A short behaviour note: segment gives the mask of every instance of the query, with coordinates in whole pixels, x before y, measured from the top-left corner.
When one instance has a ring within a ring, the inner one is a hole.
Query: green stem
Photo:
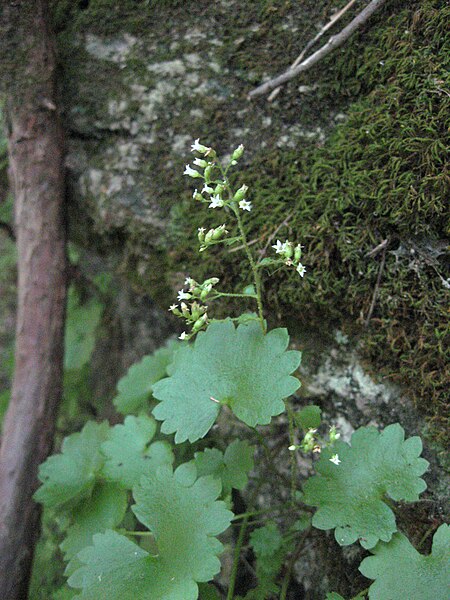
[[[122,533],[129,536],[151,536],[155,535],[151,532],[149,531],[132,531],[124,530],[120,533]]]
[[[252,254],[249,247],[245,231],[239,211],[233,202],[231,207],[237,219],[238,226],[242,240],[243,245],[247,256],[251,266],[255,286],[258,309],[258,313],[261,326],[263,333],[266,333],[266,326],[264,321],[261,288],[261,278]]]
[[[252,511],[240,514],[233,517],[232,521],[236,521],[261,515],[282,510],[285,508],[293,509],[291,503],[287,503],[281,504],[271,508],[263,509],[256,511]]]
[[[248,298],[257,299],[257,295],[255,294],[248,294],[232,293],[220,292],[216,290],[216,292],[215,290],[216,296],[212,296],[210,300],[214,300],[222,296],[227,297],[231,297]]]
[[[290,581],[292,576],[292,572],[294,568],[295,564],[299,557],[301,553],[305,540],[307,536],[308,532],[303,532],[302,536],[298,543],[294,552],[291,557],[287,566],[285,575],[283,579],[279,600],[286,600],[288,590]]]
[[[291,502],[295,502],[296,487],[297,473],[297,465],[295,452],[290,451],[291,475]],[[289,433],[289,437],[290,445],[296,445],[295,434],[295,427],[294,414],[293,410],[287,400],[286,402],[286,408],[288,415]]]
[[[235,586],[239,564],[241,550],[242,548],[244,539],[248,524],[249,518],[248,515],[246,518],[245,516],[241,525],[239,534],[235,549],[234,556],[233,565],[226,600],[233,600]]]

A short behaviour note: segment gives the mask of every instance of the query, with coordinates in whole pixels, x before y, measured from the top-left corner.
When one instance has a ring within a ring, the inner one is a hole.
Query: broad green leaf
[[[69,586],[82,589],[82,598],[93,600],[138,600],[142,599],[175,600],[198,600],[198,583],[210,580],[221,569],[217,555],[223,548],[216,536],[229,526],[232,513],[225,508],[225,504],[215,500],[220,492],[220,483],[209,476],[191,481],[196,468],[191,464],[187,469],[179,469],[173,473],[171,467],[160,467],[152,476],[144,477],[134,491],[135,503],[133,510],[138,519],[153,533],[158,550],[158,555],[151,555],[125,537],[112,531],[95,535],[93,546],[85,549],[77,555],[82,565],[69,579]]]
[[[82,501],[70,511],[73,524],[67,529],[67,536],[60,546],[65,555],[65,560],[69,560],[81,550],[91,544],[93,535],[115,527],[121,522],[125,514],[127,506],[127,496],[125,491],[120,489],[116,484],[106,483],[97,483],[94,487],[90,498]]]
[[[387,427],[380,433],[373,427],[361,428],[354,433],[351,440],[351,446],[341,441],[336,442],[332,450],[325,448],[316,467],[318,474],[307,481],[304,487],[304,503],[319,507],[313,518],[312,524],[319,529],[328,529],[335,528],[335,537],[340,545],[347,545],[359,540],[363,547],[372,548],[380,540],[389,541],[396,530],[395,516],[384,500],[385,494],[394,500],[416,501],[426,488],[426,483],[419,477],[427,470],[428,462],[419,457],[422,447],[420,438],[415,437],[404,440],[404,431],[398,423]],[[337,465],[329,460],[332,454],[337,454],[341,462]]]
[[[95,335],[104,307],[97,299],[91,298],[86,304],[81,304],[74,289],[72,287],[69,292],[65,336],[65,348],[64,365],[67,370],[79,369],[90,360],[95,344]]]
[[[253,463],[254,447],[248,445],[246,441],[236,440],[227,447],[224,454],[217,449],[206,449],[202,452],[196,453],[194,462],[197,468],[198,476],[213,475],[221,478],[224,496],[229,494],[232,488],[242,490],[247,485],[248,479],[247,474],[253,467]]]
[[[305,407],[295,414],[295,420],[298,426],[302,428],[305,432],[309,429],[314,429],[319,427],[321,423],[321,408],[315,405],[310,405]]]
[[[152,556],[126,537],[108,529],[104,534],[97,534],[93,536],[93,545],[81,551],[78,556],[82,566],[69,577],[68,584],[75,588],[82,588],[81,598],[85,600],[143,600],[147,599],[170,600],[196,600],[198,596],[198,589],[196,583],[191,579],[187,580],[178,574],[175,568],[159,557]]]
[[[371,550],[374,555],[363,560],[359,569],[364,576],[375,581],[371,586],[369,592],[369,600],[404,600],[408,599],[421,600],[447,600],[450,587],[450,527],[443,523],[434,535],[432,551],[430,555],[422,555],[413,547],[405,536],[399,533],[395,534],[388,544],[380,542],[376,547]]]
[[[113,401],[118,411],[123,414],[133,414],[148,408],[148,401],[151,395],[154,384],[167,375],[167,366],[172,362],[174,351],[178,344],[173,343],[167,347],[162,348],[158,350],[151,355],[146,356],[139,362],[131,366],[125,376],[120,379],[117,386],[118,394]]]
[[[138,417],[127,416],[123,424],[116,425],[111,430],[107,441],[102,444],[102,451],[106,458],[103,473],[108,480],[116,482],[126,489],[132,489],[134,485],[138,483],[143,475],[148,475],[164,464],[171,465],[174,459],[170,444],[164,441],[158,441],[150,444],[156,430],[156,421],[151,417],[143,415]]]
[[[39,478],[43,485],[35,492],[34,499],[48,507],[57,506],[89,496],[92,490],[98,473],[103,465],[104,459],[100,451],[101,444],[106,440],[109,430],[109,425],[105,422],[98,424],[94,422],[88,422],[84,427],[81,432],[72,434],[64,439],[61,453],[48,458],[39,468]]]
[[[184,470],[182,477],[177,476],[179,469],[173,473],[169,467],[162,467],[154,474],[141,480],[141,484],[134,489],[134,496],[136,503],[132,508],[136,516],[153,533],[158,546],[159,555],[176,567],[176,572],[196,581],[208,581],[221,569],[217,555],[222,549],[220,542],[214,537],[223,531],[228,527],[233,514],[225,508],[225,503],[216,500],[221,490],[220,482],[211,477],[201,477],[192,482],[185,479]]]
[[[251,427],[261,424],[268,424],[273,416],[280,414],[284,409],[284,399],[296,391],[300,384],[298,380],[290,375],[299,366],[301,355],[298,351],[286,351],[289,339],[286,329],[275,329],[264,336],[258,323],[252,322],[235,327],[231,321],[212,322],[207,331],[199,333],[194,344],[182,347],[177,353],[171,367],[171,376],[156,383],[153,388],[153,394],[160,402],[153,411],[156,418],[164,422],[161,430],[165,433],[176,432],[175,441],[180,443],[186,440],[193,442],[205,436],[216,419],[222,404],[229,406],[236,416]]]

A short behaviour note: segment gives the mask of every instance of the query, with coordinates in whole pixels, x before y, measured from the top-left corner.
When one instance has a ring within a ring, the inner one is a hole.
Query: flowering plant
[[[380,433],[373,427],[362,427],[353,434],[350,443],[341,440],[335,425],[324,432],[319,406],[299,407],[294,395],[300,384],[296,376],[302,353],[288,349],[289,337],[286,328],[268,330],[263,307],[262,274],[270,268],[294,268],[302,279],[305,275],[300,242],[275,240],[272,257],[258,258],[248,243],[245,217],[255,206],[248,185],[234,189],[228,176],[245,152],[242,145],[237,147],[223,166],[215,150],[195,140],[193,168],[187,164],[184,174],[203,183],[192,195],[209,210],[222,211],[224,223],[207,230],[202,226],[197,230],[201,253],[213,246],[239,244],[249,263],[252,280],[242,293],[219,290],[219,278],[212,276],[200,283],[190,276],[169,311],[187,325],[179,339],[131,368],[119,383],[115,406],[125,417],[123,424],[87,423],[81,432],[65,438],[61,453],[49,458],[40,469],[41,486],[34,497],[45,506],[56,507],[66,516],[66,537],[61,546],[67,561],[68,584],[85,599],[132,600],[145,597],[154,600],[236,599],[235,586],[247,540],[253,551],[256,580],[244,600],[287,599],[293,566],[312,527],[334,531],[337,544],[344,546],[357,542],[375,555],[362,561],[361,572],[375,581],[368,591],[370,598],[383,599],[379,591],[389,587],[392,570],[382,569],[393,557],[414,586],[415,597],[422,598],[445,577],[441,556],[448,529],[436,532],[434,557],[422,557],[397,530],[393,501],[415,502],[427,486],[421,478],[429,463],[420,457],[421,441],[416,437],[405,440],[403,429],[395,423]],[[265,478],[253,470],[256,446],[263,451],[256,454],[276,474],[274,450],[266,440],[266,428],[275,416],[287,414],[285,441],[282,451],[289,467],[289,485],[282,505],[257,507],[257,499]],[[233,551],[233,563],[226,589],[209,583],[220,570],[219,555],[224,549],[217,537],[230,526],[239,526]],[[211,318],[209,304],[227,296],[255,304],[256,311],[222,319]],[[254,442],[236,439],[227,445],[220,426],[207,438],[222,411]],[[297,460],[300,454],[319,458],[314,462],[316,475],[300,479]],[[246,490],[247,512],[235,514],[232,490]],[[231,218],[236,234],[231,236],[226,227]]]

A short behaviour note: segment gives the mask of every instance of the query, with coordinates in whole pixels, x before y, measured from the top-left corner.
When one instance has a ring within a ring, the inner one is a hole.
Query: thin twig
[[[269,237],[264,247],[260,252],[260,259],[264,257],[266,253],[269,246],[277,234],[280,229],[284,226],[287,226],[288,223],[294,214],[294,211],[291,211],[287,216],[276,228]]]
[[[378,252],[384,249],[387,245],[389,241],[388,237],[381,242],[381,243],[376,246],[371,250],[364,255],[366,258],[369,257],[375,256]]]
[[[257,87],[248,94],[249,99],[262,95],[283,84],[292,79],[301,73],[309,69],[335,49],[342,45],[351,35],[367,21],[375,11],[379,9],[387,0],[372,0],[343,30],[336,35],[331,37],[326,44],[317,51],[294,68],[289,70]]]
[[[386,246],[384,246],[376,283],[372,298],[371,304],[366,318],[364,323],[365,327],[368,327],[375,305],[378,293],[382,275],[384,268],[386,256]]]
[[[302,62],[306,54],[315,43],[346,13],[357,0],[350,0],[351,1],[339,11],[335,13],[328,23],[324,26],[320,30],[313,39],[310,40],[297,58],[291,66],[290,69],[292,69]],[[270,102],[272,102],[281,90],[281,85],[272,91],[267,100]]]

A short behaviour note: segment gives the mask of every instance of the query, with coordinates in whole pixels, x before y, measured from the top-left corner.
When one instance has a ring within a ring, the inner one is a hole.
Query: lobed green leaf
[[[72,434],[64,439],[61,453],[51,456],[40,466],[38,475],[42,484],[35,494],[34,499],[48,507],[53,507],[63,505],[70,501],[74,502],[90,495],[94,486],[96,478],[103,464],[104,458],[100,451],[101,444],[106,440],[109,430],[109,425],[105,422],[98,424],[94,422],[88,422],[83,428],[81,432]]]
[[[113,402],[119,412],[123,414],[134,414],[146,409],[155,383],[167,375],[167,368],[172,361],[174,352],[178,344],[174,342],[165,347],[159,349],[151,355],[146,356],[139,362],[131,366],[125,375],[119,381],[117,386],[118,394],[114,399]]]
[[[286,351],[290,337],[285,329],[276,329],[264,335],[258,323],[241,324],[236,328],[230,320],[211,323],[207,331],[199,333],[194,344],[179,349],[171,367],[171,376],[154,384],[153,395],[161,402],[152,411],[156,418],[163,421],[162,433],[176,433],[175,442],[180,443],[186,440],[193,442],[205,436],[217,418],[221,405],[228,405],[235,415],[251,427],[261,424],[268,424],[273,416],[280,414],[284,409],[284,399],[296,391],[300,384],[298,380],[290,375],[300,365],[301,353],[297,351]]]
[[[324,450],[316,467],[318,474],[307,481],[304,487],[304,503],[319,507],[313,518],[312,524],[319,529],[328,529],[335,528],[335,537],[340,545],[348,545],[358,540],[364,548],[373,548],[379,540],[389,541],[396,530],[395,516],[385,501],[385,494],[394,500],[416,501],[426,488],[426,484],[419,476],[425,472],[429,462],[419,457],[422,449],[420,438],[415,437],[404,441],[404,431],[398,423],[387,427],[380,433],[373,427],[361,428],[353,434],[350,445],[341,441],[336,442],[332,450],[328,449]],[[330,456],[336,452],[339,456],[341,463],[337,465],[330,462]]]
[[[103,443],[101,448],[106,458],[102,473],[108,480],[118,483],[121,487],[131,490],[140,480],[143,475],[148,475],[155,471],[160,465],[172,465],[174,458],[170,444],[164,441],[158,441],[150,443],[156,431],[156,423],[154,419],[145,415],[140,415],[139,417],[127,416],[123,424],[116,425],[111,430],[107,441]]]
[[[374,556],[368,557],[363,560],[359,569],[364,576],[376,581],[371,585],[369,592],[370,600],[402,600],[406,599],[423,600],[445,600],[448,596],[448,592],[450,588],[450,527],[443,523],[434,535],[431,555],[426,556],[422,555],[413,547],[405,536],[399,533],[395,534],[389,543],[379,543],[371,551]]]

